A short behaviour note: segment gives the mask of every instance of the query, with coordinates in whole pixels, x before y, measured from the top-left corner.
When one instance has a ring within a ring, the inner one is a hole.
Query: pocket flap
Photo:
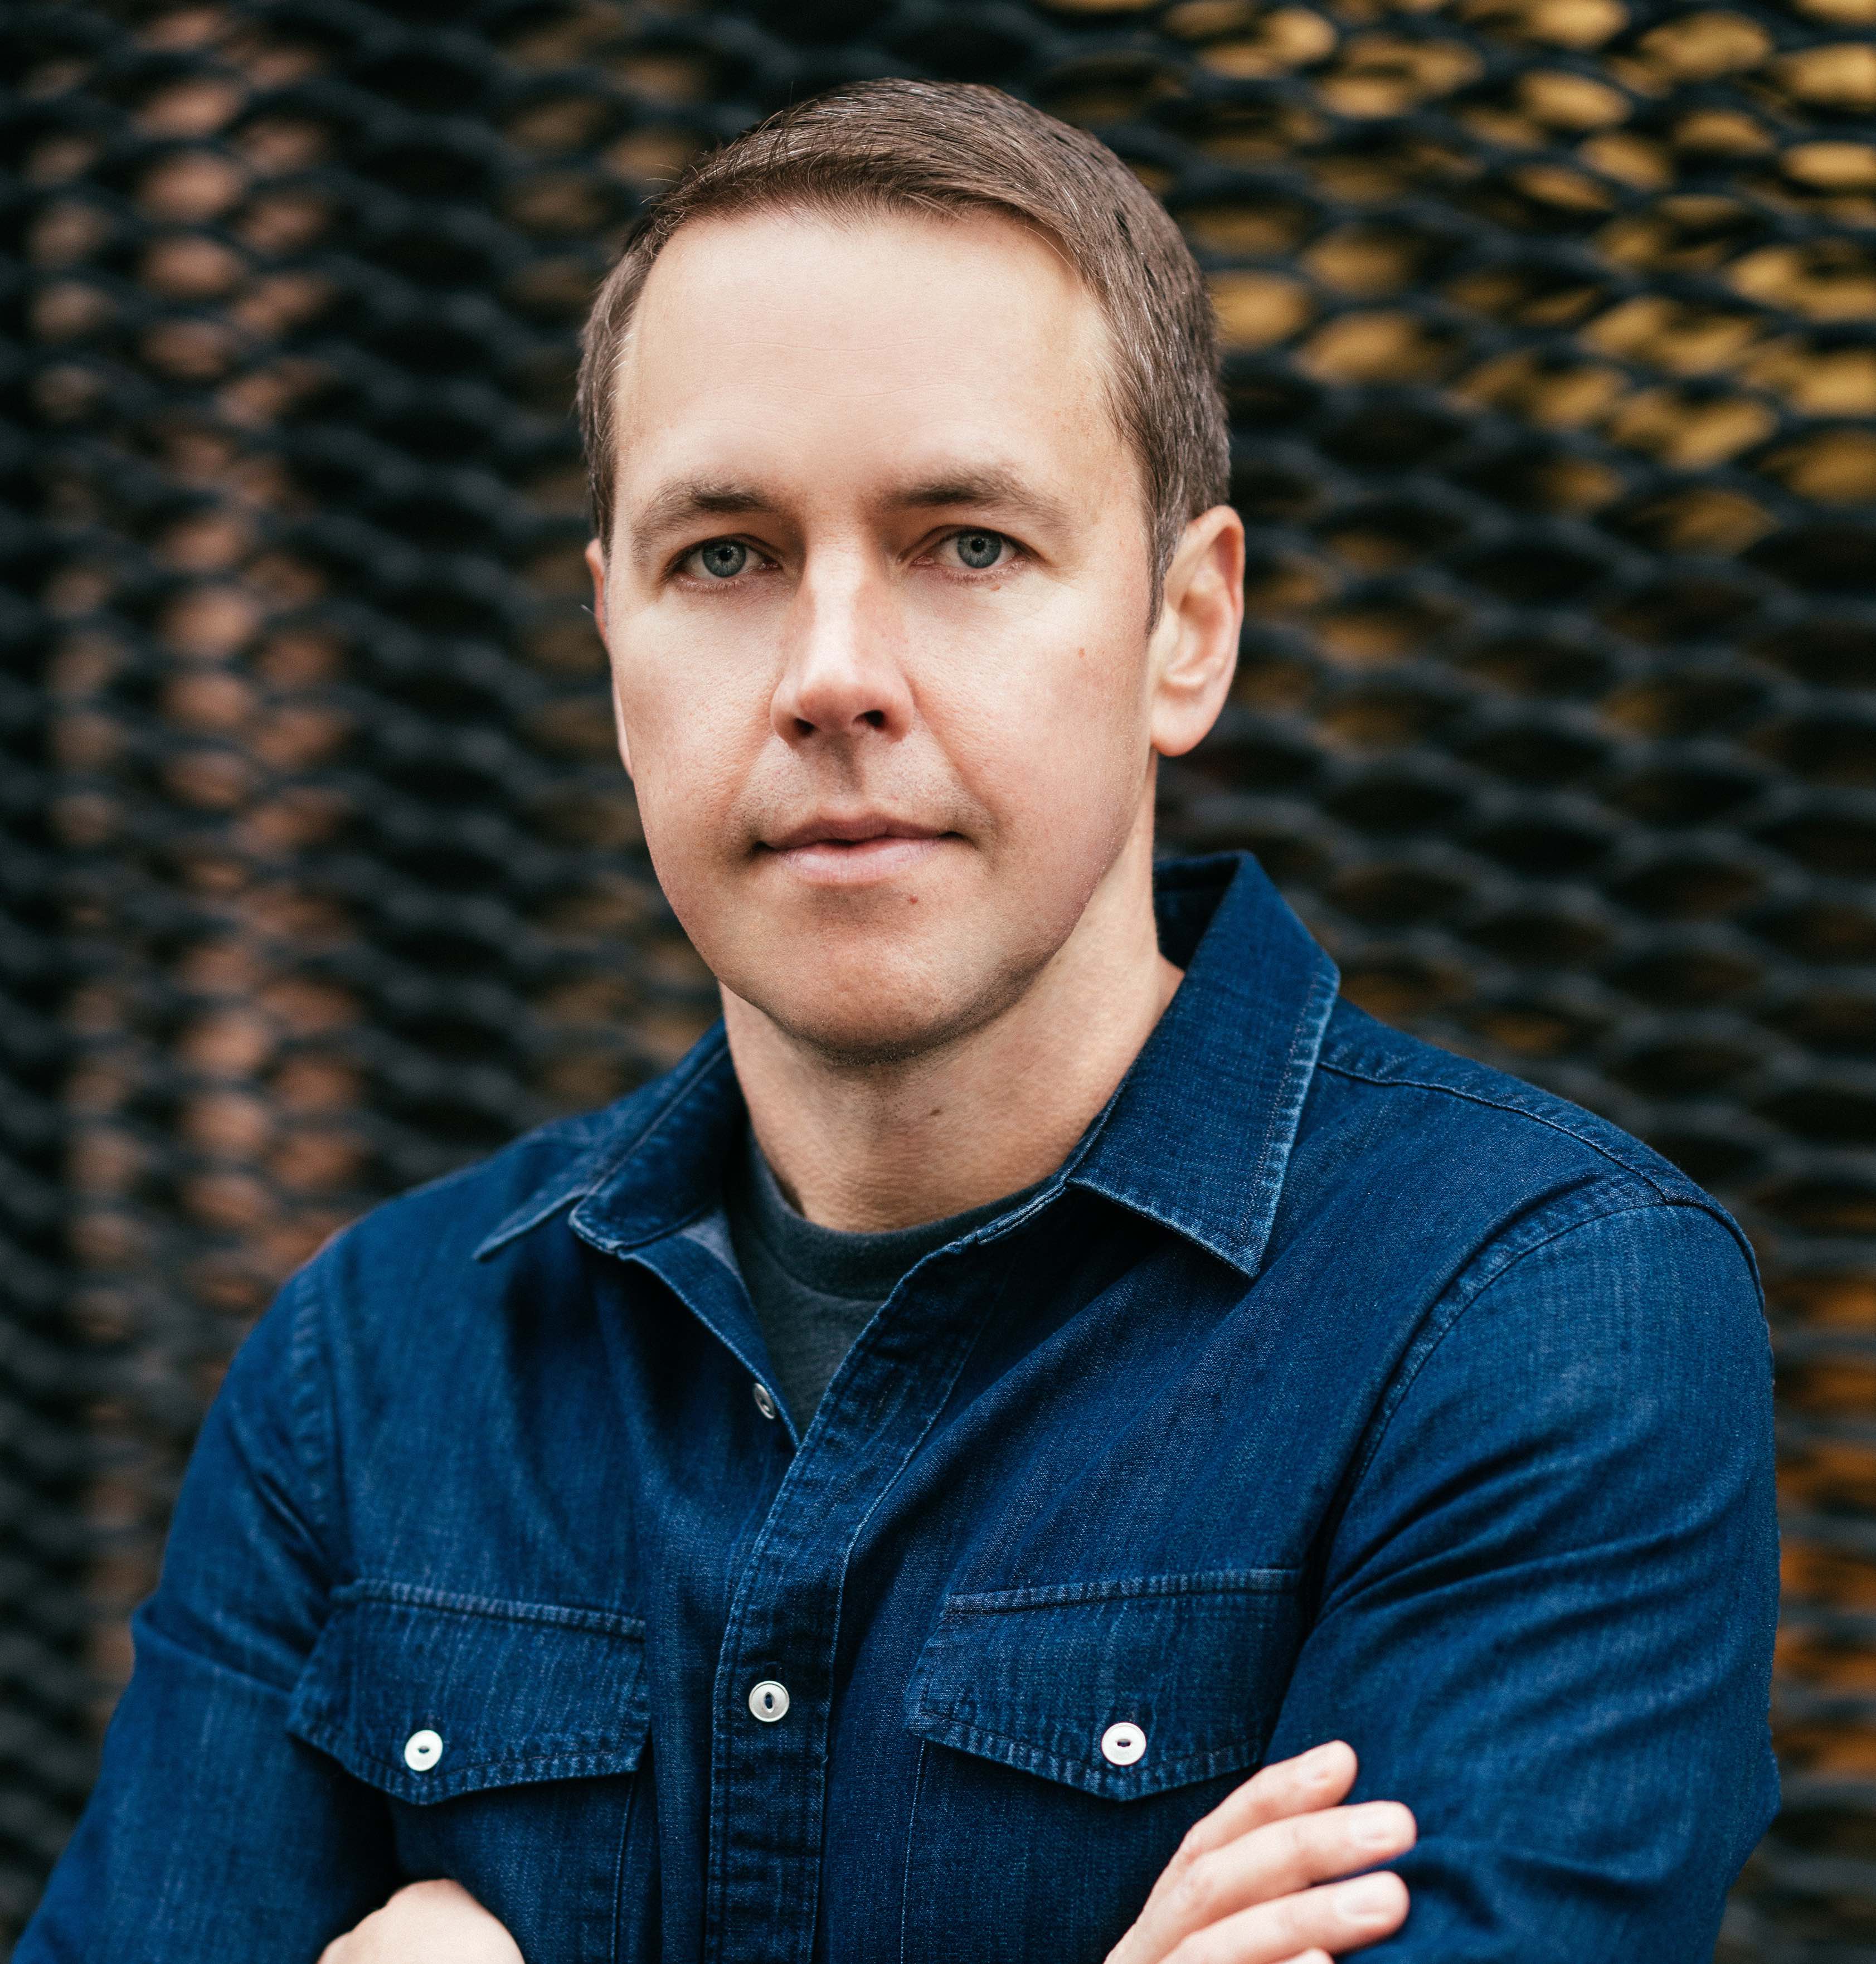
[[[1297,1571],[1275,1569],[1207,1573],[952,1596],[919,1658],[907,1693],[908,1725],[923,1738],[1107,1798],[1126,1800],[1256,1763],[1272,1725],[1300,1634]]]
[[[637,1765],[648,1728],[649,1707],[643,1672],[643,1624],[614,1612],[465,1597],[395,1583],[357,1582],[335,1591],[335,1606],[294,1689],[287,1730],[334,1757],[354,1776],[404,1801],[423,1805],[492,1786],[631,1771]]]

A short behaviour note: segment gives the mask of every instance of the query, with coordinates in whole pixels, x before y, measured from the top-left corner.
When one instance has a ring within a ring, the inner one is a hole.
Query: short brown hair
[[[604,550],[611,545],[616,462],[614,375],[638,298],[659,253],[681,226],[695,220],[764,210],[896,210],[939,216],[988,209],[1036,227],[1063,252],[1102,305],[1113,342],[1109,406],[1142,468],[1150,519],[1155,611],[1163,573],[1187,521],[1228,494],[1229,432],[1219,384],[1218,331],[1201,274],[1175,223],[1116,155],[1092,136],[989,86],[884,79],[845,85],[785,109],[691,165],[649,207],[596,294],[583,331],[576,404],[588,466],[595,528]]]

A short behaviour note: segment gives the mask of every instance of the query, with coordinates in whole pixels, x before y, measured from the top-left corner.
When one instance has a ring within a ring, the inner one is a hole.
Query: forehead
[[[787,210],[695,221],[672,238],[649,275],[616,371],[621,493],[673,469],[814,472],[825,482],[887,467],[952,466],[987,451],[1039,475],[1084,483],[1092,495],[1117,473],[1130,496],[1129,462],[1107,404],[1110,335],[1098,302],[1060,252],[1032,228],[990,213],[938,217],[889,213],[834,216]]]

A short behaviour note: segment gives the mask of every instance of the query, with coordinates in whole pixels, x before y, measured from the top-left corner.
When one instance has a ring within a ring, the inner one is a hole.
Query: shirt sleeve
[[[1268,1754],[1275,1760],[1334,1737],[1348,1740],[1361,1763],[1355,1798],[1402,1799],[1418,1817],[1419,1845],[1396,1864],[1413,1897],[1403,1930],[1360,1955],[1377,1964],[1582,1964],[1586,1959],[1647,1958],[1652,1964],[1709,1964],[1729,1885],[1775,1812],[1778,1790],[1767,1716],[1778,1586],[1769,1343],[1756,1272],[1727,1223],[1700,1207],[1663,1202],[1543,1230],[1485,1282],[1456,1285],[1406,1362],[1328,1550],[1320,1602]]]
[[[325,1616],[330,1571],[322,1508],[329,1456],[313,1364],[316,1281],[305,1269],[287,1283],[237,1354],[209,1411],[182,1482],[157,1589],[133,1615],[134,1669],[106,1733],[98,1783],[14,1954],[14,1964],[198,1964],[206,1959],[268,1959],[271,1964],[313,1964],[325,1943],[385,1899],[396,1885],[380,1799],[284,1731],[289,1693]]]

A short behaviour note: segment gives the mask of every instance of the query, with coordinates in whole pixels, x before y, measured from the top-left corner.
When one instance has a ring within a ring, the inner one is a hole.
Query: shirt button
[[[426,1772],[435,1767],[442,1754],[443,1742],[437,1731],[425,1728],[413,1732],[403,1747],[403,1757],[407,1766],[414,1772]]]
[[[790,1696],[785,1686],[774,1680],[762,1680],[752,1686],[749,1696],[749,1708],[755,1718],[762,1722],[772,1724],[784,1718],[790,1708]]]
[[[774,1420],[778,1417],[778,1409],[776,1401],[766,1386],[758,1380],[753,1384],[752,1389],[754,1401],[759,1414],[766,1420]]]
[[[1100,1746],[1103,1755],[1111,1764],[1124,1767],[1135,1763],[1145,1754],[1146,1741],[1143,1730],[1137,1725],[1127,1721],[1110,1725],[1102,1735]]]

